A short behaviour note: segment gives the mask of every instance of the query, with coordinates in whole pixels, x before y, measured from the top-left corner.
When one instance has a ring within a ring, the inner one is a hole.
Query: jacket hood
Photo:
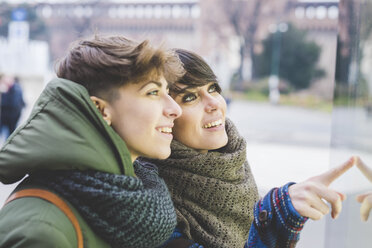
[[[85,170],[89,169],[118,174],[124,174],[128,176],[134,176],[134,171],[129,152],[125,143],[121,138],[103,119],[91,100],[86,88],[78,84],[68,80],[58,78],[51,81],[46,87],[37,101],[27,121],[18,128],[9,138],[0,151],[0,182],[7,184],[21,180],[25,175],[37,170],[67,170],[72,169]]]

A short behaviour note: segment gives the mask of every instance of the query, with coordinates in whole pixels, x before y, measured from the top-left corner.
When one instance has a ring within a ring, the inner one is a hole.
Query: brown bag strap
[[[25,189],[14,193],[7,199],[4,205],[16,199],[26,197],[37,197],[45,200],[50,202],[59,208],[68,218],[71,222],[76,232],[78,244],[78,248],[83,248],[83,237],[81,229],[78,221],[76,217],[72,211],[69,207],[60,197],[53,193],[49,191],[40,189]]]

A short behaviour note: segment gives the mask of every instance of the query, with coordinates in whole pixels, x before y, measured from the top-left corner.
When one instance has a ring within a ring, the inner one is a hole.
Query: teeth
[[[209,128],[221,125],[222,123],[222,119],[215,121],[207,124],[202,127],[204,128]]]
[[[159,131],[163,133],[172,133],[172,128],[168,127],[161,127],[163,128],[158,128],[158,132]]]

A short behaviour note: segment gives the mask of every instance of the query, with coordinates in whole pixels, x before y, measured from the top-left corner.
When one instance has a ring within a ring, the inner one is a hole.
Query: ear
[[[102,115],[103,118],[109,126],[111,125],[112,117],[112,111],[111,107],[108,102],[102,99],[95,96],[91,96],[90,98],[96,107]]]

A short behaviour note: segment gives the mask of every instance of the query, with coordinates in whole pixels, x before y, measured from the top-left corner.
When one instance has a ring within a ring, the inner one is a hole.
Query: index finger
[[[363,221],[367,221],[369,216],[369,214],[372,208],[372,196],[370,195],[364,199],[360,208],[360,214],[361,218]]]
[[[341,165],[331,169],[328,171],[314,178],[317,181],[327,186],[328,186],[335,180],[343,174],[348,170],[354,165],[355,159],[354,157],[351,157],[348,161],[342,164]]]
[[[372,171],[359,157],[357,161],[356,159],[356,164],[359,169],[364,175],[368,180],[372,182]]]

